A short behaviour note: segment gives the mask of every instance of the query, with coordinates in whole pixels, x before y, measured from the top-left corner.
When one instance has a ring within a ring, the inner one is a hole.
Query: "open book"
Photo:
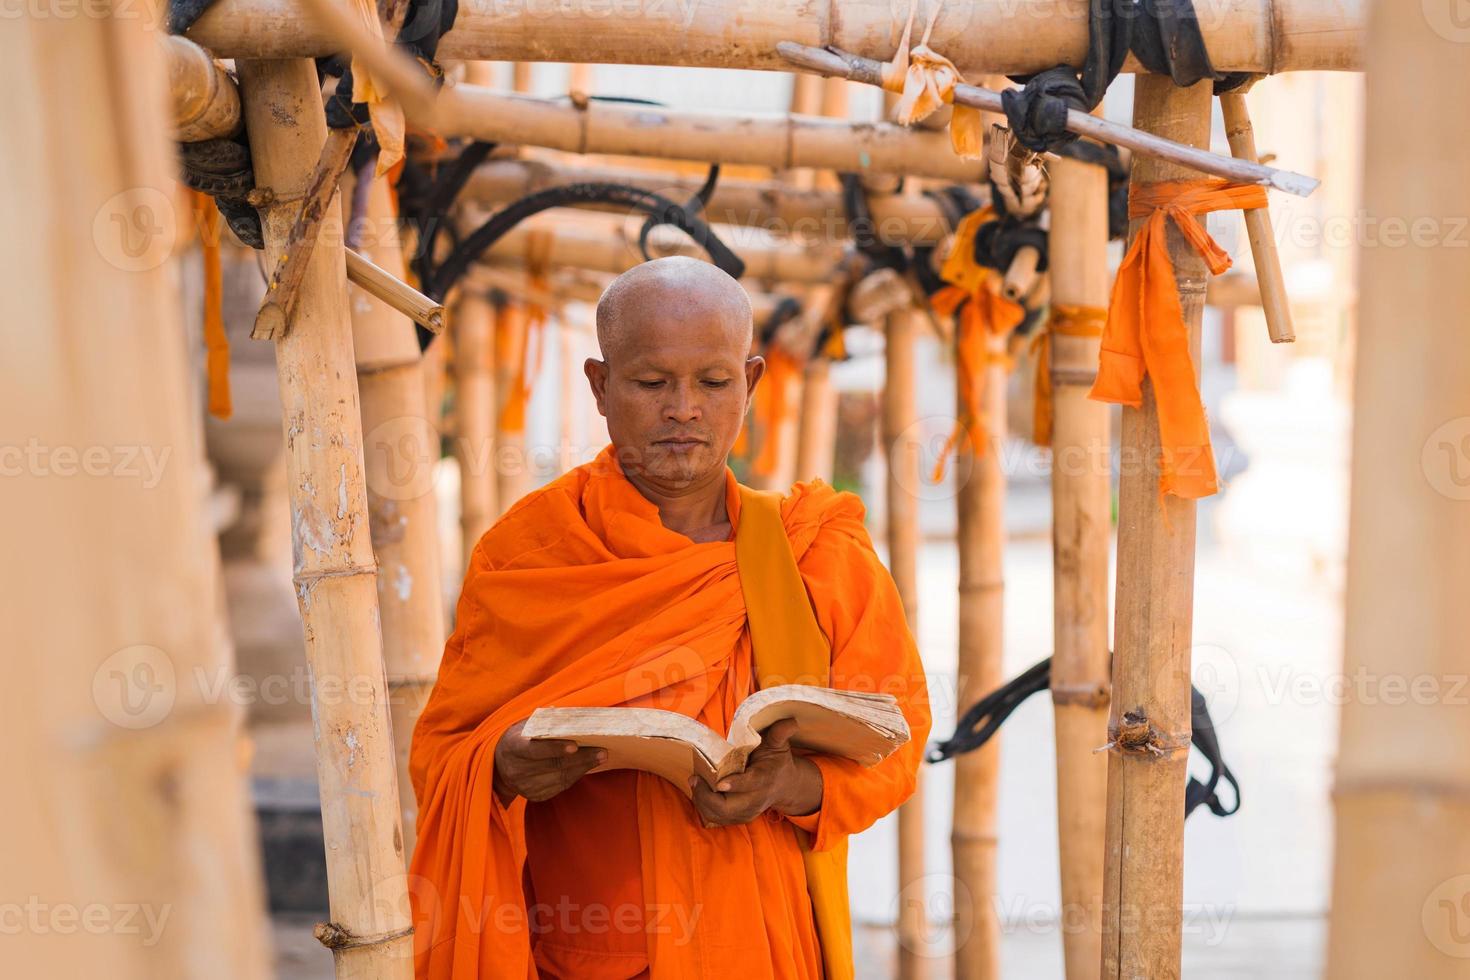
[[[528,739],[573,739],[580,745],[605,749],[609,756],[597,770],[635,769],[661,775],[689,795],[688,776],[697,773],[713,784],[725,776],[743,771],[750,753],[760,745],[762,730],[783,719],[796,719],[799,728],[790,744],[810,751],[848,758],[870,767],[910,740],[910,730],[893,696],[802,685],[780,685],[755,692],[738,707],[725,738],[684,714],[658,709],[623,707],[564,708],[548,707],[535,710],[521,733]]]

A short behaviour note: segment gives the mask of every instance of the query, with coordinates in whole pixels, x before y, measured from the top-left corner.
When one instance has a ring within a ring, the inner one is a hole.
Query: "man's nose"
[[[701,414],[701,410],[696,393],[691,386],[683,385],[675,385],[671,387],[669,400],[665,407],[665,415],[668,420],[680,422],[688,422],[697,419]]]

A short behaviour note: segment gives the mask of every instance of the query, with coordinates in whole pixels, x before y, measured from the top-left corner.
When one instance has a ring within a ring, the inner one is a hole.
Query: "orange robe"
[[[609,449],[519,502],[482,538],[472,557],[436,686],[414,732],[410,768],[421,811],[411,877],[417,978],[447,980],[499,977],[630,978],[817,978],[822,971],[797,837],[807,833],[818,851],[869,826],[910,796],[930,724],[925,678],[894,584],[872,549],[859,499],[818,482],[796,485],[781,507],[783,522],[822,630],[833,644],[833,686],[897,695],[913,734],[910,743],[870,770],[844,759],[812,756],[823,775],[823,803],[814,815],[790,818],[769,812],[746,825],[706,829],[682,791],[656,776],[628,771],[593,773],[548,802],[502,805],[492,789],[494,748],[504,730],[542,706],[644,706],[680,711],[723,733],[739,703],[754,690],[753,660],[733,541],[698,543],[661,525],[658,510],[625,479]],[[739,520],[735,475],[727,469],[727,505],[733,526]]]

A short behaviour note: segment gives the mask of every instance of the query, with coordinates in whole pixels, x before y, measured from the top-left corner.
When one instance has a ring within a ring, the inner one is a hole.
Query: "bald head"
[[[727,455],[741,429],[751,394],[764,369],[764,361],[751,355],[753,326],[751,304],[740,283],[711,264],[688,257],[669,257],[646,262],[617,277],[601,297],[595,315],[602,360],[590,359],[583,366],[625,473],[645,490],[672,497],[698,487],[722,486]]]
[[[648,344],[661,344],[668,339],[665,331],[697,328],[710,332],[707,340],[728,343],[739,349],[742,357],[750,351],[753,338],[752,310],[748,296],[739,282],[711,263],[685,256],[673,256],[642,263],[616,277],[600,298],[596,311],[596,332],[603,359],[610,361]]]

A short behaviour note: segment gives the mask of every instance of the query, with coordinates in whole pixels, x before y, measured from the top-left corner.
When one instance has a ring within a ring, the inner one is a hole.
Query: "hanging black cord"
[[[1047,658],[984,697],[966,710],[957,722],[954,735],[931,745],[925,761],[937,763],[980,748],[989,741],[1020,704],[1033,695],[1049,688],[1051,658]],[[1204,695],[1191,685],[1191,742],[1211,765],[1211,774],[1205,783],[1190,775],[1185,790],[1185,813],[1186,819],[1199,805],[1205,805],[1218,817],[1230,816],[1240,808],[1240,786],[1233,773],[1225,763]],[[1216,794],[1221,779],[1231,786],[1235,797],[1233,805],[1227,809]]]
[[[703,184],[687,202],[680,208],[685,218],[694,218],[703,213],[714,193],[720,173],[720,164],[711,164]],[[640,252],[647,261],[651,258],[648,246],[648,239],[653,230],[662,225],[675,223],[667,213],[659,213],[649,215],[640,230],[638,242]]]
[[[719,239],[701,218],[686,214],[679,204],[652,191],[627,185],[602,182],[580,182],[542,190],[526,196],[506,206],[464,239],[424,283],[426,294],[441,301],[450,288],[486,250],[524,219],[550,208],[590,203],[615,204],[639,210],[647,214],[662,214],[708,253],[713,263],[735,279],[744,275],[744,262]]]

